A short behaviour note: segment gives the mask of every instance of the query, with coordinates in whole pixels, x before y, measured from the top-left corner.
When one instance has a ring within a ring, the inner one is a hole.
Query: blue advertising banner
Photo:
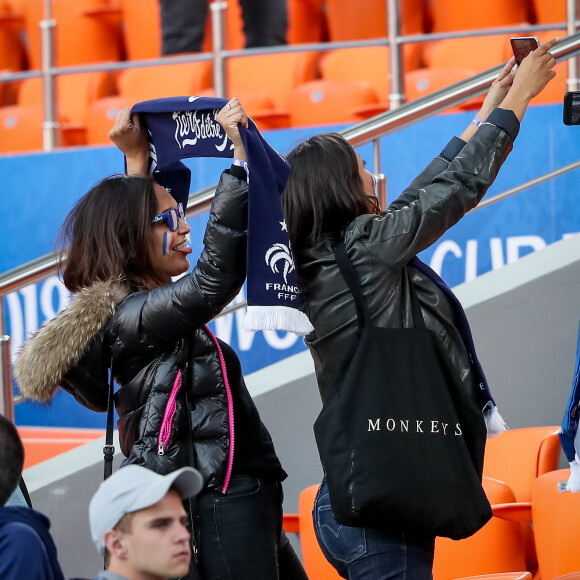
[[[420,256],[452,286],[471,280],[483,273],[503,267],[530,253],[580,231],[579,173],[575,171],[544,183],[501,202],[470,213]],[[3,193],[0,197],[0,211],[3,218],[0,272],[5,271],[52,252],[59,226],[77,199],[101,178],[123,170],[123,156],[113,146],[60,151],[55,153],[0,157],[0,168],[3,178]],[[513,150],[487,196],[491,196],[580,159],[580,127],[563,126],[561,105],[529,107]],[[392,201],[453,135],[458,135],[471,119],[472,113],[435,116],[381,140],[381,170],[387,177],[388,198]],[[210,325],[217,336],[231,344],[239,354],[245,375],[305,349],[303,338],[290,333],[272,331],[248,332],[241,327],[245,310],[241,309],[218,318]],[[68,304],[71,297],[55,276],[9,295],[5,301],[7,332],[11,337],[12,357],[16,356],[26,337]],[[68,427],[104,427],[105,417],[82,408],[69,394],[60,392],[48,407],[27,403],[18,404],[15,411],[17,424]],[[216,183],[220,172],[230,163],[223,159],[189,159],[185,162],[192,172],[191,192]],[[275,149],[284,155],[299,141],[313,134],[341,129],[343,126],[265,132],[264,136]],[[200,251],[207,213],[190,220],[194,258]],[[356,150],[372,166],[372,146],[366,145]],[[244,288],[234,302],[246,300]]]

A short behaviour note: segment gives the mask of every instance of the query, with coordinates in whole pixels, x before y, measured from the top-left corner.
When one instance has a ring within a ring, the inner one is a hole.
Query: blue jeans
[[[435,538],[396,530],[350,527],[337,524],[332,513],[327,485],[323,480],[317,495],[314,506],[313,515],[315,532],[322,551],[327,559],[342,577],[351,580],[432,580],[432,570]]]
[[[282,527],[282,503],[283,495],[281,483],[244,475],[233,475],[226,494],[206,491],[197,496],[196,538],[198,551],[199,576],[205,580],[309,580]],[[188,579],[196,577],[192,571]]]

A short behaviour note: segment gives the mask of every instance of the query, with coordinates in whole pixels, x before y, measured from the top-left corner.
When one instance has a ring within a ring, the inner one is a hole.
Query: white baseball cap
[[[203,478],[199,472],[191,467],[185,467],[165,475],[161,475],[147,468],[136,465],[130,465],[121,468],[100,484],[89,505],[89,520],[93,542],[100,553],[104,556],[105,550],[104,536],[106,532],[114,528],[126,514],[141,510],[153,506],[164,498],[168,491],[174,489],[183,500],[197,495],[203,487]]]

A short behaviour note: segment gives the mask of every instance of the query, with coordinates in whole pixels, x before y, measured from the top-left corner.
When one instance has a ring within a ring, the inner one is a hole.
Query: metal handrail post
[[[400,28],[400,23],[399,0],[387,0],[387,26],[389,49],[390,79],[390,92],[389,97],[390,109],[398,108],[406,99],[404,92],[404,82],[402,62],[402,46],[399,42]]]
[[[44,118],[42,126],[43,138],[43,151],[48,152],[53,151],[56,145],[56,131],[58,124],[55,119],[55,98],[53,68],[53,29],[56,25],[56,21],[51,18],[51,0],[45,0],[44,5],[44,20],[38,22],[41,30],[42,68],[43,90],[43,100]]]
[[[14,423],[14,408],[12,388],[11,371],[10,344],[10,337],[4,334],[0,336],[0,363],[1,367],[0,382],[0,414],[7,418]]]
[[[375,178],[377,179],[377,186],[378,190],[376,194],[379,200],[381,209],[385,209],[387,204],[386,185],[386,176],[381,171],[380,137],[373,140],[373,165]]]
[[[225,76],[225,62],[223,54],[224,46],[224,31],[225,27],[224,22],[224,13],[227,8],[227,2],[221,1],[215,1],[210,4],[212,23],[212,42],[213,64],[213,80],[215,97],[224,98],[227,92]]]
[[[566,8],[567,20],[567,36],[577,33],[577,25],[576,25],[578,13],[578,0],[567,0]],[[568,59],[568,65],[567,72],[568,70],[567,87],[568,91],[577,91],[579,87],[578,68],[578,57]]]

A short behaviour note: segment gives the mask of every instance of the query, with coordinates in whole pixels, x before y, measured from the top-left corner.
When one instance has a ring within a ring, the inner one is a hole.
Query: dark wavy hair
[[[152,242],[151,223],[157,211],[157,200],[154,189],[154,180],[151,176],[121,175],[106,177],[79,199],[64,221],[57,239],[57,248],[60,253],[60,271],[64,284],[69,291],[76,292],[91,285],[96,281],[117,278],[128,284],[132,290],[140,290],[151,286],[151,282],[158,279],[150,261],[150,249]]]
[[[296,249],[304,247],[324,233],[340,233],[353,219],[362,214],[380,212],[378,201],[366,193],[360,176],[356,153],[350,144],[338,133],[328,133],[312,137],[295,147],[287,156],[291,169],[288,181],[282,196],[282,201],[291,244]]]
[[[0,470],[0,507],[4,505],[19,484],[24,461],[24,450],[23,445],[17,430],[13,423],[6,418],[0,415],[0,465],[2,466]]]

